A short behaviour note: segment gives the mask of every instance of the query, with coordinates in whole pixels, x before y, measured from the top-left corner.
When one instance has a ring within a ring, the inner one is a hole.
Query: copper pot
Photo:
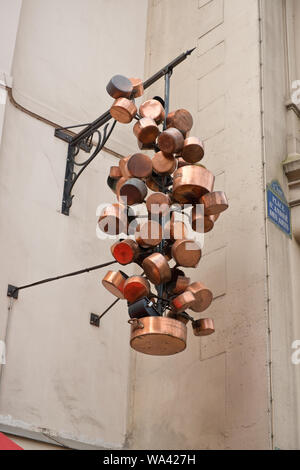
[[[222,191],[218,191],[216,192],[208,193],[203,196],[200,200],[200,203],[204,205],[204,214],[208,216],[215,215],[219,214],[224,211],[228,208],[228,202],[226,196],[226,194]]]
[[[178,169],[184,166],[192,165],[186,161],[185,161],[181,156],[177,158],[177,167]]]
[[[136,260],[140,254],[141,251],[138,245],[134,240],[130,239],[119,241],[115,243],[111,246],[111,252],[114,258],[122,265],[126,265]]]
[[[213,334],[215,331],[214,322],[211,318],[207,318],[205,319],[201,319],[197,320],[192,323],[193,328],[193,332],[195,336],[205,336]]]
[[[131,324],[131,335],[130,344],[132,348],[139,352],[151,355],[165,356],[175,354],[181,352],[186,348],[187,334],[187,328],[183,323],[171,318],[159,316],[152,316],[139,319],[128,320]]]
[[[204,154],[204,149],[203,144],[198,137],[189,137],[185,139],[182,151],[182,157],[186,162],[191,163],[195,163],[199,161],[203,158]]]
[[[170,284],[171,284],[171,292],[174,294],[180,294],[184,292],[189,285],[190,283],[190,278],[185,276],[183,271],[177,268],[173,268],[172,271],[172,280]]]
[[[158,184],[154,179],[153,176],[154,175],[150,176],[146,179],[146,184],[149,189],[155,192],[159,192],[160,190],[160,188]]]
[[[172,247],[172,256],[178,266],[179,265],[185,267],[196,267],[199,262],[201,258],[202,253],[199,245],[194,241],[185,239],[183,240],[176,240]]]
[[[190,218],[191,224],[193,230],[199,233],[207,233],[213,229],[215,220],[216,220],[216,216],[212,215],[213,216],[205,216],[197,207],[193,207]]]
[[[136,122],[133,128],[134,135],[136,136],[139,141],[145,144],[154,143],[159,133],[159,129],[155,121],[149,118],[142,118]]]
[[[153,150],[154,148],[154,142],[146,144],[138,140],[137,139],[137,143],[140,150]]]
[[[189,322],[189,318],[182,313],[177,313],[170,311],[169,313],[168,311],[167,317],[172,318],[183,323],[185,325]]]
[[[124,286],[126,281],[128,277],[126,274],[121,271],[113,272],[115,271],[108,271],[106,275],[104,277],[102,281],[103,286],[111,293],[117,297],[121,299],[124,299]]]
[[[173,155],[165,153],[161,151],[156,153],[155,154],[152,159],[152,165],[155,172],[159,174],[170,174],[174,172],[175,171],[177,162]]]
[[[185,136],[187,132],[189,132],[191,129],[193,125],[193,120],[192,116],[187,110],[183,109],[179,109],[177,110],[169,113],[166,120],[167,128],[173,127],[176,128],[181,131],[181,133]]]
[[[173,127],[170,127],[161,133],[158,138],[158,145],[161,151],[162,151],[167,154],[170,154],[177,153],[182,150],[184,142],[184,139],[181,132],[177,129]]]
[[[174,214],[172,212],[172,214],[169,221],[164,225],[164,238],[172,240],[172,241],[181,239],[185,239],[187,234],[187,229],[186,225],[183,221],[179,220],[175,220]]]
[[[213,299],[213,295],[211,291],[207,288],[200,282],[194,282],[188,286],[186,290],[193,293],[195,300],[192,304],[190,308],[195,312],[201,312],[207,309],[211,304]]]
[[[98,225],[100,230],[111,235],[121,234],[122,232],[127,233],[128,224],[127,211],[126,207],[120,204],[116,203],[106,207],[102,211],[98,221]]]
[[[186,291],[174,298],[171,303],[172,308],[173,312],[174,310],[177,314],[183,312],[188,308],[192,305],[191,304],[195,301],[195,299],[194,295],[190,292]]]
[[[164,193],[160,192],[156,192],[147,197],[146,204],[146,205],[148,213],[156,216],[159,215],[166,215],[170,210],[171,201],[168,195]]]
[[[113,118],[117,121],[121,123],[130,123],[135,116],[137,112],[137,109],[133,101],[130,100],[122,97],[123,98],[118,98],[113,104],[110,109],[110,113]]]
[[[139,109],[139,114],[143,117],[151,118],[152,119],[158,124],[160,124],[165,118],[165,113],[164,109],[162,105],[158,100],[154,99],[150,99],[141,104],[140,108]]]
[[[125,299],[130,303],[132,303],[139,299],[143,297],[148,297],[148,296],[150,292],[150,285],[148,281],[148,280],[141,276],[130,276],[126,281],[124,285],[123,292]]]
[[[157,222],[153,220],[148,220],[148,221],[138,226],[137,228],[135,237],[138,244],[143,247],[152,247],[156,246],[161,242],[162,238],[162,229],[161,225]]]
[[[132,84],[133,88],[133,92],[132,93],[135,98],[137,98],[143,95],[144,91],[143,83],[142,79],[138,78],[131,78],[129,79]]]
[[[115,99],[122,97],[129,98],[131,95],[133,91],[133,86],[131,82],[127,77],[120,75],[116,75],[111,78],[111,79],[108,84],[107,83],[106,89],[109,95],[113,97]]]
[[[121,187],[119,193],[121,201],[125,204],[130,206],[132,205],[139,204],[143,202],[147,194],[147,189],[146,185],[142,180],[135,178],[129,178]]]
[[[123,158],[119,160],[119,167],[121,172],[121,176],[126,177],[124,178],[129,178],[132,176],[128,169],[128,167],[127,165],[130,158],[130,156],[126,157],[123,157]]]
[[[127,168],[129,172],[133,177],[140,178],[145,178],[151,175],[152,173],[152,161],[150,157],[144,154],[140,153],[135,153],[128,159],[127,164]]]
[[[110,168],[109,177],[114,179],[118,179],[123,176],[121,170],[119,166],[111,166]]]
[[[160,253],[153,253],[143,260],[142,266],[147,277],[153,284],[158,285],[164,283],[169,282],[171,278],[171,270],[167,261],[165,257]]]
[[[173,199],[180,203],[197,203],[200,197],[213,190],[214,181],[215,177],[210,171],[200,166],[188,165],[176,170],[173,176]]]
[[[127,180],[128,182],[129,177],[121,177],[117,182],[115,188],[115,192],[117,196],[118,199],[120,199],[120,191],[123,185],[124,185]]]

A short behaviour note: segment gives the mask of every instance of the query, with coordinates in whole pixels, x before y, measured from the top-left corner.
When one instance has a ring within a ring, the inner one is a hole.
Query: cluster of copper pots
[[[115,100],[110,111],[113,118],[122,123],[130,123],[134,118],[133,132],[137,140],[138,151],[120,160],[118,166],[111,166],[107,182],[109,187],[116,195],[118,202],[105,208],[99,216],[99,229],[111,235],[124,235],[111,246],[112,257],[122,266],[136,263],[143,272],[139,275],[128,276],[122,271],[109,271],[102,281],[105,288],[116,297],[127,300],[128,306],[148,304],[155,314],[142,317],[139,310],[138,318],[131,317],[135,312],[134,308],[130,310],[131,337],[130,346],[137,351],[154,355],[170,355],[184,350],[186,346],[187,325],[190,321],[195,336],[203,336],[211,334],[215,331],[213,319],[209,318],[194,319],[189,312],[203,313],[212,303],[214,294],[200,281],[192,282],[181,268],[196,268],[201,261],[202,249],[197,241],[188,238],[188,222],[194,232],[206,233],[211,230],[222,212],[228,208],[225,192],[214,190],[215,175],[199,163],[204,156],[204,144],[198,137],[190,135],[194,120],[186,109],[173,110],[166,117],[162,99],[158,97],[146,100],[138,108],[134,99],[143,95],[143,84],[141,79],[114,76],[107,86],[107,91]],[[136,218],[133,232],[129,228],[134,217],[133,207],[142,203],[147,211],[143,218]],[[189,220],[176,220],[175,212],[182,212],[184,203],[190,206]],[[147,150],[153,150],[152,159]]]

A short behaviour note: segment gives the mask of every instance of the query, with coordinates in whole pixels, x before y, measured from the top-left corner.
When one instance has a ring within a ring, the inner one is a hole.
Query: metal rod
[[[103,313],[99,316],[99,321],[107,312],[108,314],[108,312],[120,299],[121,298],[117,298]]]
[[[78,271],[73,272],[45,279],[29,284],[17,287],[16,287],[12,290],[11,291],[11,296],[13,297],[15,293],[21,290],[36,286],[42,284],[58,280],[63,278],[70,277],[71,277],[92,271],[108,266],[117,262],[118,261],[114,260],[103,264],[90,267],[82,269]]]
[[[191,54],[195,48],[193,48],[181,54],[170,62],[164,67],[157,72],[144,82],[143,85],[144,89],[146,89],[169,72],[171,70],[178,65],[187,58],[187,56]],[[72,138],[71,143],[74,145],[76,145],[84,139],[88,137],[97,129],[109,121],[112,117],[109,110],[108,110],[99,117],[74,137]]]

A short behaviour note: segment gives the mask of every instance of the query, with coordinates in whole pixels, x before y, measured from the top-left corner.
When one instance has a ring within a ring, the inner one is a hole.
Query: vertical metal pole
[[[170,90],[170,78],[172,74],[172,69],[165,74],[165,95],[164,99],[165,103],[165,118],[163,128],[165,131],[166,127],[166,119],[169,112],[169,108]]]

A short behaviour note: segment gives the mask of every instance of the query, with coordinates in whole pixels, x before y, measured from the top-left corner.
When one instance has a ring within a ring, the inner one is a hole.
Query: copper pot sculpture
[[[196,267],[200,260],[202,254],[201,249],[195,241],[185,239],[183,240],[176,240],[172,247],[172,258],[176,261],[177,265],[184,267]]]
[[[218,215],[214,215],[208,216],[202,214],[201,208],[196,206],[192,208],[190,219],[191,225],[193,230],[200,233],[207,233],[211,231],[213,229],[215,221],[218,217]]]
[[[119,191],[120,197],[120,201],[125,202],[123,203],[130,206],[132,205],[139,204],[143,202],[147,194],[147,188],[145,183],[139,179],[135,178],[130,178],[123,184]]]
[[[121,271],[113,272],[115,271],[108,271],[108,272],[105,276],[102,281],[103,286],[111,293],[117,297],[121,299],[124,299],[124,289],[125,283],[128,277],[126,274]]]
[[[153,120],[158,124],[160,124],[165,118],[165,113],[164,109],[162,105],[158,100],[154,99],[150,99],[141,104],[140,108],[139,109],[139,114],[143,117],[151,118]]]
[[[127,164],[127,168],[129,172],[133,177],[140,178],[145,178],[151,175],[152,173],[152,162],[150,157],[144,154],[140,153],[135,153],[128,159]]]
[[[141,276],[130,276],[125,282],[123,289],[123,294],[125,298],[130,303],[134,302],[139,299],[143,297],[147,297],[149,295],[150,291],[150,285],[147,279]]]
[[[155,121],[150,118],[140,118],[135,124],[133,128],[133,130],[134,134],[139,141],[145,144],[149,144],[155,142],[156,139],[159,133],[159,129]]]
[[[172,127],[177,129],[185,136],[191,129],[193,125],[193,120],[192,116],[187,110],[183,109],[179,109],[177,110],[169,113],[166,120],[167,124],[167,128],[168,128]]]
[[[186,162],[191,163],[195,163],[199,161],[203,158],[204,154],[204,149],[203,144],[198,137],[189,137],[184,140],[184,142],[182,152],[182,157]]]
[[[174,172],[176,168],[177,163],[175,157],[172,156],[174,155],[163,153],[165,152],[160,151],[155,154],[152,159],[152,163],[153,169],[157,174],[170,174]]]
[[[200,282],[194,282],[188,286],[186,290],[187,291],[192,292],[195,298],[195,301],[191,304],[190,308],[195,312],[201,312],[207,309],[210,305],[213,299],[213,296],[211,291],[207,288]]]
[[[158,145],[161,151],[162,151],[167,154],[171,154],[176,153],[182,150],[184,143],[184,139],[181,132],[177,129],[173,127],[170,127],[161,133],[158,138]]]
[[[117,99],[121,97],[129,98],[131,95],[133,91],[133,86],[131,82],[127,77],[120,75],[116,75],[111,78],[111,79],[108,84],[107,83],[106,89],[109,95],[115,99]]]
[[[210,171],[200,166],[196,166],[188,165],[176,170],[173,177],[173,193],[172,193],[174,200],[180,203],[197,203],[201,196],[213,190],[215,176]]]
[[[121,123],[130,123],[133,119],[137,113],[137,109],[134,103],[130,100],[122,97],[123,98],[118,98],[113,104],[110,109],[110,113],[113,118],[117,121]]]
[[[215,331],[214,323],[212,319],[208,318],[204,319],[195,320],[192,324],[194,336],[205,336],[213,334]]]
[[[204,214],[208,216],[215,215],[219,214],[224,211],[228,208],[228,202],[225,193],[222,191],[218,191],[216,192],[208,193],[203,196],[200,200],[200,203],[204,205]]]
[[[172,355],[181,352],[186,348],[187,334],[187,327],[181,322],[172,318],[157,316],[155,316],[138,319],[133,319],[128,321],[131,323],[131,336],[130,343],[131,347],[137,351],[145,354],[163,356]]]
[[[143,260],[142,266],[147,277],[153,284],[158,285],[164,283],[169,282],[171,278],[171,270],[167,261],[165,257],[160,253],[153,253]]]

